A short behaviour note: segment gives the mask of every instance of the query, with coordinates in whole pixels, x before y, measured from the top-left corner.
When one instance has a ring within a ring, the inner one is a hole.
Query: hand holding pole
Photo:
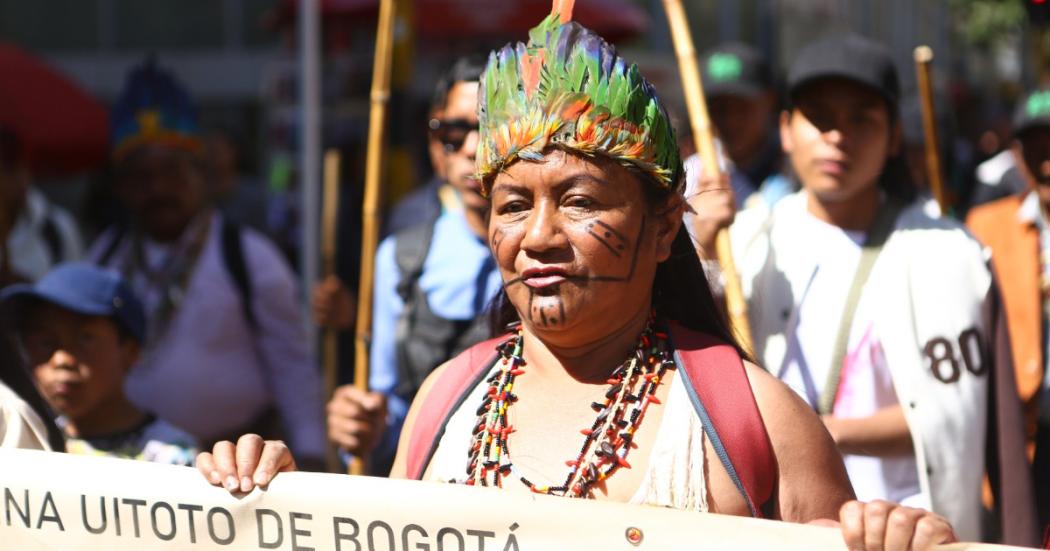
[[[721,173],[697,61],[697,56],[681,0],[663,0],[668,17],[688,109],[692,130],[703,165],[704,174],[712,177]],[[725,281],[725,291],[726,303],[731,325],[742,347],[748,352],[752,351],[752,338],[747,313],[747,307],[733,257],[728,230],[723,229],[718,232],[716,240],[716,253]]]

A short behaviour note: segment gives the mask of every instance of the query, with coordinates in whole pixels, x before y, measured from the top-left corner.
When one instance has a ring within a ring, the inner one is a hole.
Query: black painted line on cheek
[[[496,229],[493,233],[492,237],[490,241],[490,246],[494,257],[498,258],[499,253],[499,249],[501,245],[505,238],[505,235],[502,229]]]
[[[605,246],[612,254],[618,258],[622,257],[621,256],[620,251],[615,248],[609,243],[604,239],[592,231],[588,229],[588,234],[595,238],[598,242]]]
[[[566,318],[565,311],[564,302],[559,296],[558,303],[559,311],[560,315],[560,319],[563,324],[566,322]]]
[[[624,282],[632,280],[636,269],[641,246],[642,237],[644,233],[646,225],[646,217],[643,216],[641,224],[635,244],[634,251],[632,255],[630,267],[627,276],[596,276],[589,278],[585,278],[592,281],[609,282]]]
[[[533,305],[535,294],[534,290],[530,289],[529,291],[528,314],[531,320],[535,323],[535,312],[533,308]]]
[[[607,231],[607,232],[612,234],[622,241],[626,242],[627,238],[623,234],[619,232],[611,226],[599,220],[594,222],[599,225]]]

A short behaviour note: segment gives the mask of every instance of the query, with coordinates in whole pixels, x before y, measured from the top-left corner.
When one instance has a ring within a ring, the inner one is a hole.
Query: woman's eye
[[[501,214],[512,214],[521,212],[527,209],[527,205],[522,201],[512,201],[505,203],[499,207],[498,212]]]
[[[565,203],[568,206],[576,208],[589,208],[595,206],[595,201],[586,197],[576,196],[568,199]]]

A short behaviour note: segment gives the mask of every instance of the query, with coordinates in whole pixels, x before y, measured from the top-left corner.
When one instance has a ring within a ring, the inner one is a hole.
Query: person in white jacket
[[[788,75],[789,106],[780,117],[781,144],[803,189],[774,206],[742,211],[731,228],[734,253],[748,304],[755,358],[818,411],[841,452],[859,500],[885,499],[930,509],[949,518],[963,540],[982,538],[982,480],[989,473],[1003,527],[983,536],[1017,544],[1034,544],[1036,532],[1024,453],[1022,426],[997,288],[980,246],[957,222],[929,215],[916,200],[902,157],[898,78],[890,55],[882,46],[855,35],[831,35],[810,45],[799,54]],[[718,192],[696,194],[691,203],[697,214],[691,232],[702,256],[713,250],[714,233],[733,219],[732,200]],[[713,191],[726,187],[708,178],[700,190]]]

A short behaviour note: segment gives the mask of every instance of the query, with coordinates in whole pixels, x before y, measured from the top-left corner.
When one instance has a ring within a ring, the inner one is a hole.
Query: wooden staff
[[[702,86],[695,49],[681,0],[663,0],[669,22],[682,81],[693,134],[703,165],[704,174],[714,178],[721,174],[712,130]],[[742,347],[749,353],[752,349],[752,338],[747,313],[747,305],[733,258],[728,230],[722,228],[716,238],[716,254],[725,279],[725,296],[730,322]]]
[[[340,155],[337,150],[327,150],[324,156],[323,173],[324,186],[323,191],[321,249],[322,263],[322,281],[335,274],[337,243],[337,235],[336,231],[339,199]],[[324,393],[326,400],[330,400],[334,393],[338,378],[338,348],[337,333],[335,329],[328,327],[323,330],[322,345],[322,358]],[[327,468],[329,472],[338,472],[340,467],[336,446],[329,440],[326,455]]]
[[[928,46],[922,45],[914,49],[914,57],[917,74],[917,82],[920,95],[925,139],[925,157],[927,172],[927,179],[932,193],[940,208],[942,215],[947,215],[950,206],[942,178],[942,170],[940,158],[940,147],[933,98],[933,91],[931,79],[931,66],[934,56],[932,49]]]
[[[355,345],[355,370],[354,383],[357,388],[367,391],[369,375],[369,350],[372,309],[375,252],[378,244],[379,220],[379,197],[385,141],[386,111],[390,90],[394,13],[394,0],[380,0],[380,7],[375,49],[372,86],[370,96],[371,103],[366,161],[365,187],[362,214],[362,244]],[[364,458],[356,457],[351,461],[350,474],[365,474]]]

